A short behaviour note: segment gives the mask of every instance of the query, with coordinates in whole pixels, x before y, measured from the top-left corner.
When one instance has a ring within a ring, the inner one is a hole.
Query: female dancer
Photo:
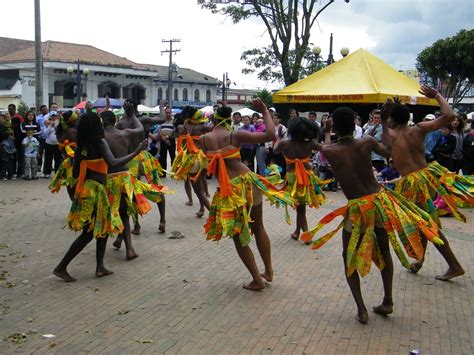
[[[194,191],[200,202],[200,209],[196,214],[200,219],[204,214],[204,208],[210,210],[210,204],[205,195],[207,182],[203,173],[207,168],[207,160],[203,151],[196,146],[196,142],[202,134],[209,132],[213,127],[207,124],[208,120],[204,113],[191,106],[186,106],[181,113],[185,122],[178,126],[179,137],[177,141],[177,155],[172,165],[173,177],[178,180],[189,180]]]
[[[105,185],[108,166],[119,166],[127,163],[148,145],[145,140],[133,152],[123,157],[115,159],[104,137],[104,130],[100,118],[96,113],[88,112],[81,117],[77,130],[77,153],[74,159],[73,175],[77,180],[74,199],[68,217],[68,227],[75,231],[83,230],[81,234],[72,244],[66,254],[53,272],[57,276],[67,282],[77,281],[67,271],[67,267],[74,258],[94,237],[97,241],[96,254],[97,262],[95,277],[102,277],[113,273],[106,269],[103,262],[108,235],[121,233],[123,228],[120,220],[112,220],[110,206],[107,196]]]
[[[210,210],[210,214],[205,227],[208,240],[220,240],[223,236],[232,237],[238,254],[244,264],[251,274],[253,280],[242,287],[251,290],[260,290],[265,288],[264,280],[271,282],[273,277],[270,240],[264,228],[262,218],[262,191],[272,202],[284,205],[293,205],[293,201],[289,195],[279,191],[265,179],[250,171],[248,167],[241,161],[239,151],[240,144],[245,143],[254,144],[273,140],[275,136],[275,128],[268,110],[264,103],[259,99],[254,99],[253,104],[261,113],[262,111],[267,130],[261,133],[251,133],[244,131],[231,131],[231,117],[232,109],[228,107],[220,107],[214,117],[216,126],[213,131],[203,135],[198,139],[209,160],[208,173],[218,177],[219,187],[213,197]],[[259,252],[265,267],[264,273],[260,274],[253,254],[249,246],[250,240],[250,233],[254,234]]]
[[[319,208],[326,200],[320,186],[324,186],[327,182],[319,179],[314,173],[309,165],[309,161],[312,151],[321,148],[318,142],[319,128],[316,123],[302,117],[295,117],[290,120],[288,124],[288,132],[292,139],[277,141],[273,151],[277,154],[282,153],[285,158],[287,166],[286,184],[285,189],[297,202],[297,221],[295,231],[291,234],[291,238],[295,240],[299,240],[300,231],[306,232],[308,229],[308,225],[306,217],[306,205],[312,208]]]

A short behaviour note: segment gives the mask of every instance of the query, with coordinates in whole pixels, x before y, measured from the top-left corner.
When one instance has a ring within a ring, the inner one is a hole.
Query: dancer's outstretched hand
[[[135,150],[136,153],[139,153],[144,150],[147,149],[148,145],[148,140],[146,139],[144,140],[139,144]]]
[[[256,98],[252,100],[252,102],[253,106],[261,113],[267,109],[266,105],[263,102],[260,98]]]
[[[435,89],[425,85],[422,85],[419,91],[419,93],[420,93],[429,98],[434,99],[440,93]]]

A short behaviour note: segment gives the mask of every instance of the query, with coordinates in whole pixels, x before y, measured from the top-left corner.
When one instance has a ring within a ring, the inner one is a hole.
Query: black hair
[[[54,105],[57,105],[57,103],[53,102],[49,105],[49,109],[50,108]]]
[[[44,105],[41,105],[39,109],[42,110],[40,109],[47,108],[47,106],[43,104]]]
[[[196,108],[192,106],[185,106],[181,112],[182,115],[184,119],[192,118],[195,113],[197,112],[197,108]]]
[[[102,111],[100,114],[100,116],[103,120],[104,126],[114,126],[116,122],[116,118],[115,114],[111,111],[107,110],[108,111]]]
[[[173,124],[175,127],[176,129],[179,126],[184,124],[184,117],[182,111],[181,113],[177,113],[174,115]]]
[[[408,109],[405,105],[394,103],[392,109],[392,110],[390,115],[393,121],[396,125],[406,125],[410,118],[410,113]]]
[[[8,108],[12,107],[15,108],[16,111],[16,105],[12,103],[8,105]]]
[[[231,117],[233,111],[231,107],[227,106],[222,106],[217,110],[217,114],[224,119],[227,119]],[[241,117],[241,116],[240,112],[234,112],[234,115],[237,114]]]
[[[240,117],[242,117],[241,113],[236,111],[236,112],[233,113],[232,116],[236,115]],[[219,108],[218,111],[219,113]],[[230,118],[230,115],[229,116]]]
[[[100,118],[97,113],[93,112],[87,112],[81,116],[77,129],[77,139],[78,151],[81,152],[83,148],[94,150],[97,150],[96,147],[101,141],[102,138],[104,138],[104,131],[102,123]]]
[[[461,133],[465,131],[464,130],[466,124],[465,120],[467,120],[467,116],[465,113],[461,113],[456,115],[455,119],[457,119],[459,120],[459,124],[457,128],[456,129],[457,133]],[[454,131],[454,126],[453,129]]]
[[[319,129],[318,125],[314,122],[306,118],[302,117],[297,117],[289,120],[288,125],[288,132],[291,138],[291,140],[299,142],[305,142],[310,141],[319,137]]]
[[[332,115],[333,119],[333,126],[335,131],[339,136],[343,136],[352,135],[354,131],[355,127],[355,113],[351,108],[347,107],[340,107],[335,110]]]
[[[258,112],[254,112],[251,117],[252,117],[252,118],[256,116],[258,118],[260,118],[260,114]]]
[[[33,118],[32,122],[35,122],[36,124],[36,115],[34,111],[30,110],[29,110],[25,113],[25,117],[24,117],[26,121],[26,119],[29,113],[32,113],[33,114]]]
[[[278,112],[274,112],[272,116],[274,117],[272,118],[276,118],[280,120],[281,120],[281,117],[279,113]]]
[[[138,104],[136,100],[132,98],[128,98],[124,101],[124,105],[123,106],[125,110],[126,111],[130,109],[129,107],[130,105],[132,106],[135,113],[137,113],[137,110]]]
[[[317,113],[315,111],[311,111],[307,113],[309,114],[307,115],[312,115],[317,116]]]
[[[65,112],[62,114],[63,121],[64,120],[66,123],[71,116],[72,116],[73,112],[74,111],[70,110]],[[64,130],[64,128],[62,124],[60,123],[56,128],[56,136],[59,137],[61,136]]]

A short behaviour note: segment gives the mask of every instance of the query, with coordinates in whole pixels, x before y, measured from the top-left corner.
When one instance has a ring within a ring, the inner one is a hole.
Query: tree
[[[472,87],[474,80],[474,30],[467,30],[463,29],[454,36],[438,40],[429,47],[425,48],[417,57],[417,62],[416,66],[422,77],[426,77],[429,84],[438,88],[446,98],[452,98],[453,105],[458,104]]]
[[[22,100],[21,99],[17,107],[17,109],[18,113],[23,117],[27,116],[26,115],[26,112],[30,110],[30,109],[26,103]]]
[[[241,59],[246,61],[247,66],[242,72],[246,74],[258,71],[258,78],[267,81],[283,81],[286,85],[290,85],[300,79],[307,71],[304,66],[311,60],[309,47],[310,32],[318,17],[328,6],[335,2],[335,0],[250,0],[239,1],[227,1],[236,4],[216,5],[217,1],[200,1],[201,6],[210,10],[214,13],[222,14],[230,17],[234,23],[254,17],[259,18],[264,24],[270,40],[270,45],[266,47],[253,49],[243,52]],[[317,62],[313,62],[313,68],[318,68]],[[350,0],[345,0],[346,4]]]
[[[272,97],[272,93],[269,91],[265,89],[262,90],[257,92],[254,98],[260,98],[265,104],[268,108],[272,107],[273,105]],[[259,111],[253,106],[251,101],[247,101],[245,105],[247,107],[255,111]]]

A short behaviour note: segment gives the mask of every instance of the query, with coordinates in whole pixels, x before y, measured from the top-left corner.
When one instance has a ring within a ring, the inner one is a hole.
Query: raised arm
[[[104,159],[110,167],[115,167],[120,166],[126,164],[147,147],[147,140],[142,141],[137,147],[134,152],[131,153],[122,157],[116,158],[111,151],[109,146],[106,140],[102,139],[99,146]]]
[[[257,98],[252,101],[253,106],[262,113],[265,126],[265,132],[248,132],[243,130],[239,130],[232,133],[236,140],[239,145],[243,143],[255,144],[267,142],[273,140],[275,137],[275,127],[273,121],[266,105],[262,102],[260,98]]]
[[[446,126],[452,122],[455,118],[455,114],[445,99],[436,89],[423,85],[419,91],[419,92],[427,97],[432,99],[436,99],[440,106],[441,112],[441,116],[434,120],[430,121],[426,121],[418,123],[418,126],[425,134],[431,131],[434,131],[441,128]]]

